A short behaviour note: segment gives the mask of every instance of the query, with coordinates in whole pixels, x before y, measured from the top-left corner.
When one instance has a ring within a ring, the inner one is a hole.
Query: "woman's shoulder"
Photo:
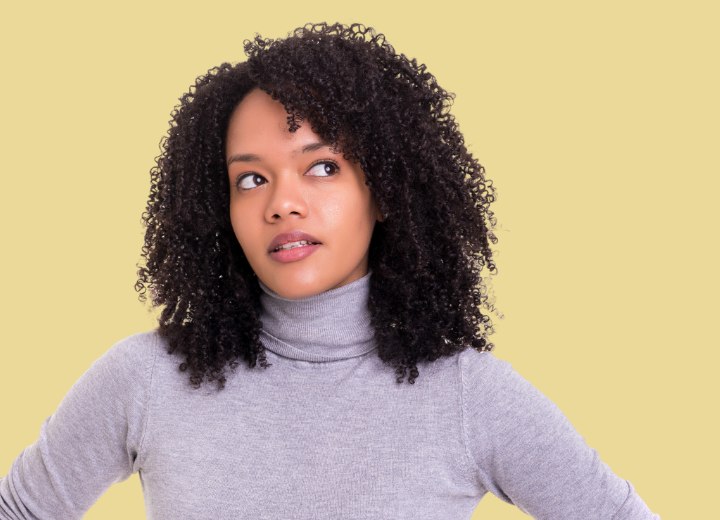
[[[517,409],[528,407],[542,408],[555,407],[552,403],[529,381],[518,372],[510,362],[499,357],[493,352],[485,351],[481,352],[469,347],[458,355],[459,369],[464,397],[469,405],[490,409],[496,409],[503,414],[507,414],[506,408],[511,406]]]
[[[458,354],[458,362],[460,369],[461,376],[465,383],[481,383],[486,385],[492,382],[499,382],[505,380],[515,372],[510,363],[496,356],[494,352],[488,351],[478,351],[470,346]]]
[[[131,334],[115,341],[106,351],[105,356],[111,356],[120,361],[134,362],[143,359],[155,358],[162,349],[165,341],[161,338],[157,329],[152,329]]]
[[[434,361],[426,361],[420,367],[420,381],[424,375],[428,384],[439,384],[446,385],[450,388],[461,389],[465,399],[475,400],[484,398],[501,391],[507,391],[508,387],[516,386],[519,377],[510,363],[496,356],[492,351],[479,351],[469,346],[464,349],[451,355],[441,357]]]
[[[163,349],[163,341],[156,329],[152,329],[132,334],[115,341],[101,356],[94,361],[88,371],[106,379],[146,380],[151,372],[159,354]]]

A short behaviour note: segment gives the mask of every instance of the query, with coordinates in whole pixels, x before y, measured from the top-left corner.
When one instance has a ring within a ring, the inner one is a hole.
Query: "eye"
[[[251,190],[265,182],[265,179],[260,175],[256,173],[249,173],[240,176],[236,182],[236,187],[242,190]]]
[[[335,175],[339,171],[339,167],[334,161],[324,160],[316,163],[311,166],[307,173],[312,176],[327,177]]]

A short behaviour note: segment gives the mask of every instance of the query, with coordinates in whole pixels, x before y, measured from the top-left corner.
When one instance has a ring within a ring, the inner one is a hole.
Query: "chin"
[[[263,281],[270,289],[280,296],[287,299],[301,299],[316,295],[326,291],[332,288],[333,284],[326,281],[318,279],[313,276],[303,279],[303,277],[298,275],[292,276],[286,276],[274,277],[270,283]]]

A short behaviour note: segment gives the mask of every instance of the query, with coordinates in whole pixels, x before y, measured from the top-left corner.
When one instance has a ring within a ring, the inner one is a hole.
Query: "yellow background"
[[[42,421],[51,414],[72,384],[114,341],[154,326],[153,315],[137,301],[133,286],[143,233],[140,220],[149,184],[149,172],[174,104],[197,76],[223,61],[243,61],[242,42],[256,33],[275,38],[308,21],[358,21],[378,28],[398,50],[427,64],[443,87],[457,94],[454,111],[469,145],[498,187],[498,275],[493,282],[498,305],[506,317],[496,325],[496,352],[560,406],[587,441],[620,476],[630,480],[647,503],[665,518],[709,518],[718,483],[718,305],[718,139],[719,135],[718,14],[710,2],[477,2],[473,5],[447,0],[428,5],[382,1],[346,5],[341,2],[122,2],[32,2],[1,8],[2,80],[0,85],[2,277],[0,476],[6,474],[14,458],[37,437]],[[86,515],[89,519],[144,518],[138,474],[108,490]],[[472,518],[526,519],[526,515],[488,494]]]

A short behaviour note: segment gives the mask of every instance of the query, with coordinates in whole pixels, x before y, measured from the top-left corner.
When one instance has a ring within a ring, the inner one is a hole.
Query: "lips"
[[[311,235],[310,235],[299,230],[287,233],[282,233],[274,237],[268,248],[268,253],[272,253],[276,248],[284,244],[302,240],[314,243],[321,243],[320,241]]]

